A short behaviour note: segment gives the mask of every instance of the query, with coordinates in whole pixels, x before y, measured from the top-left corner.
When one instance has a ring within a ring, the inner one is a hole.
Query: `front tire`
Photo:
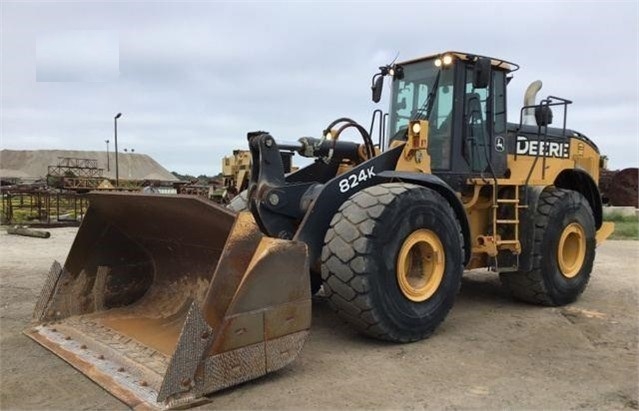
[[[592,210],[587,200],[579,192],[549,186],[541,193],[535,218],[534,239],[532,250],[532,270],[500,274],[500,279],[515,298],[532,303],[550,306],[560,306],[573,302],[582,294],[588,283],[594,262],[596,242],[595,237],[595,223]]]
[[[351,196],[340,208],[333,218],[326,235],[322,255],[322,275],[326,297],[338,315],[366,335],[395,342],[410,342],[428,337],[445,318],[452,306],[460,285],[463,268],[464,248],[460,225],[448,201],[434,190],[416,185],[400,183],[387,183],[367,188]]]

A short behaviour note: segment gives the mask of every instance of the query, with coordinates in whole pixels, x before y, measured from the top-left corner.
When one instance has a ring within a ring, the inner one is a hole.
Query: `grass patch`
[[[605,215],[604,216],[604,221],[619,222],[632,222],[637,223],[639,222],[639,218],[636,214],[634,215],[625,215],[619,212],[612,212]]]
[[[629,216],[614,212],[604,216],[604,221],[615,222],[615,230],[609,239],[616,240],[639,240],[639,218],[635,215]]]

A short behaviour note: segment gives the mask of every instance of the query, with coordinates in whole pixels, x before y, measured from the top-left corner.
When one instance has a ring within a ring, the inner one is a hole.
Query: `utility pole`
[[[105,139],[106,144],[106,148],[107,148],[106,152],[107,156],[107,171],[110,171],[109,148],[109,142],[111,142],[107,139],[106,141]]]
[[[114,127],[115,147],[115,151],[116,173],[116,187],[119,187],[119,174],[118,157],[117,136],[117,121],[122,115],[122,113],[117,113],[115,117],[114,118]]]

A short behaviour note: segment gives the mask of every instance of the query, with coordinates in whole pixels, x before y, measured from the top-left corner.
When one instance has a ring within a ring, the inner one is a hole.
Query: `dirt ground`
[[[599,248],[591,283],[579,302],[565,308],[543,308],[512,301],[500,286],[496,275],[483,272],[467,274],[455,306],[444,323],[430,339],[406,345],[383,343],[360,336],[334,316],[321,298],[315,300],[311,335],[299,359],[282,371],[212,396],[212,402],[201,408],[244,409],[269,408],[375,408],[438,409],[478,408],[575,409],[638,409],[639,377],[637,353],[639,320],[638,299],[639,241],[609,241]],[[123,404],[52,354],[21,334],[30,319],[36,298],[52,260],[63,261],[77,229],[53,228],[51,239],[8,236],[3,229],[0,235],[0,358],[1,364],[0,409],[127,409]]]

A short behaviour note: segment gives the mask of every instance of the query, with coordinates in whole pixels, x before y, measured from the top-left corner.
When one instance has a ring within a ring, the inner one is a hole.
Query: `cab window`
[[[405,138],[407,126],[411,120],[424,119],[429,121],[429,139],[428,148],[431,159],[431,168],[435,170],[446,170],[451,168],[451,147],[453,119],[453,86],[454,68],[441,69],[435,66],[433,59],[409,64],[403,66],[404,77],[393,81],[393,98],[391,102],[390,121],[390,135],[394,138]],[[432,94],[431,111],[427,113],[428,105],[428,98]]]
[[[464,133],[463,154],[472,171],[479,172],[487,171],[489,163],[493,161],[494,151],[492,147],[493,136],[506,132],[506,80],[504,71],[493,70],[491,86],[480,89],[473,87],[473,68],[467,68],[466,75],[464,105]]]

